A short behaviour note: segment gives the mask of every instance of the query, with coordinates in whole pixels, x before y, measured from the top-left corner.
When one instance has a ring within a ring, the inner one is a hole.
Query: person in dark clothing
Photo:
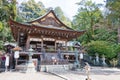
[[[40,55],[37,60],[37,70],[39,73],[40,70],[40,66],[39,68],[40,64]]]

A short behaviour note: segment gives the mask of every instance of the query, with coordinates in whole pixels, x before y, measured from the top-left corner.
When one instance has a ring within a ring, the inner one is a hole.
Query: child
[[[85,68],[87,77],[86,80],[91,80],[89,76],[90,74],[90,66],[86,61],[85,65],[86,63]]]

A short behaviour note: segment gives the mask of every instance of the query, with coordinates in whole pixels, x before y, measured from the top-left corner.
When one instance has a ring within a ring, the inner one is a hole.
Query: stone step
[[[41,65],[41,71],[51,72],[55,72],[62,71],[69,70],[70,66],[68,65]]]

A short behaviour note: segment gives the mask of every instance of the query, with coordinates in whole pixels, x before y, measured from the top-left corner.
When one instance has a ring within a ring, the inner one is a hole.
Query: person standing
[[[80,62],[80,66],[82,69],[83,64],[82,66],[83,60],[83,53],[81,51],[79,56]]]
[[[86,61],[85,65],[86,63],[85,68],[86,73],[87,77],[86,80],[91,80],[90,77],[90,71],[91,67],[90,66]]]
[[[2,59],[0,54],[0,68],[1,68],[2,60],[1,59]]]
[[[5,72],[9,71],[8,70],[9,62],[9,53],[5,54],[5,59],[6,57],[5,64]]]

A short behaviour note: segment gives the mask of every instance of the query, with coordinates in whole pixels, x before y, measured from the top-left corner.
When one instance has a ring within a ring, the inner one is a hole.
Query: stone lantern
[[[96,58],[95,56],[96,62],[96,64],[99,65],[99,54],[97,53],[95,54]]]
[[[80,48],[80,44],[76,43],[74,44],[75,52],[75,63],[74,63],[76,67],[80,67],[79,61],[78,58],[79,55],[77,54],[79,53],[78,49]]]
[[[31,47],[28,51],[29,61],[28,60],[27,71],[25,71],[29,73],[30,72],[36,72],[34,63],[33,62],[32,58],[33,52],[34,51]]]
[[[28,51],[29,53],[28,52],[29,60],[30,64],[32,61],[33,50],[34,51],[31,47]]]
[[[105,55],[103,53],[102,58],[102,65],[105,66],[107,65],[105,61],[106,59],[105,60]]]

